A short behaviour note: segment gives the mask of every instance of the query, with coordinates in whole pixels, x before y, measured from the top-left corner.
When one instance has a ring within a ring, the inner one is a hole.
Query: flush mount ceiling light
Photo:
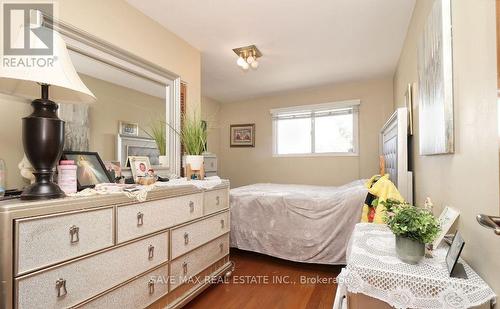
[[[262,54],[258,48],[254,45],[251,45],[247,46],[233,49],[234,52],[238,55],[237,64],[239,66],[245,71],[249,69],[250,67],[253,69],[257,69],[259,65],[258,58],[262,57]]]

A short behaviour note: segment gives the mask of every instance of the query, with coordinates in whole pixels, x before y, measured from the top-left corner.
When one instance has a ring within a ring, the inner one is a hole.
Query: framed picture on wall
[[[255,147],[255,124],[236,124],[234,125],[230,125],[230,147]]]
[[[119,133],[124,135],[133,136],[138,136],[139,134],[139,126],[137,123],[133,123],[124,121],[120,121],[119,124]]]

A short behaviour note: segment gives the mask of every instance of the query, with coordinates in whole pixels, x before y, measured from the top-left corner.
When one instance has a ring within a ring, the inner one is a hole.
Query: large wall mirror
[[[124,167],[128,155],[149,156],[152,164],[164,174],[180,173],[180,145],[179,138],[167,124],[176,128],[180,127],[180,78],[177,74],[170,72],[68,25],[46,17],[46,22],[61,34],[67,45],[73,63],[82,80],[97,98],[96,104],[87,105],[69,105],[61,104],[60,117],[66,121],[66,150],[97,151],[103,160],[120,162]],[[152,137],[153,128],[163,126],[166,137],[166,154],[168,161],[161,167],[158,159],[159,151]],[[130,126],[126,131],[120,128]]]

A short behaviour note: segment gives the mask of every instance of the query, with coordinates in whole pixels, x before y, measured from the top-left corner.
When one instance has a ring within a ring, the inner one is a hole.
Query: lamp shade
[[[0,70],[0,92],[11,95],[24,97],[30,99],[36,98],[40,97],[40,84],[46,84],[50,85],[50,99],[59,103],[90,103],[95,102],[96,98],[80,79],[73,65],[64,41],[57,31],[44,27],[40,27],[36,33],[46,32],[42,35],[53,35],[53,56],[38,56],[34,55],[20,56],[11,56],[13,61],[2,61],[2,66]],[[35,38],[30,40],[30,48],[46,48],[46,45],[40,40]],[[16,46],[23,46],[24,36],[20,34],[25,30],[22,28],[17,37]]]

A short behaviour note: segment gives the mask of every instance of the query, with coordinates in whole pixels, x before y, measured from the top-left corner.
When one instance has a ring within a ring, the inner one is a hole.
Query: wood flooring
[[[235,264],[235,270],[231,278],[210,287],[183,308],[190,309],[268,309],[272,308],[281,309],[315,309],[332,308],[336,289],[335,279],[341,270],[341,266],[337,266],[297,263],[283,260],[256,253],[231,249],[231,259]]]

